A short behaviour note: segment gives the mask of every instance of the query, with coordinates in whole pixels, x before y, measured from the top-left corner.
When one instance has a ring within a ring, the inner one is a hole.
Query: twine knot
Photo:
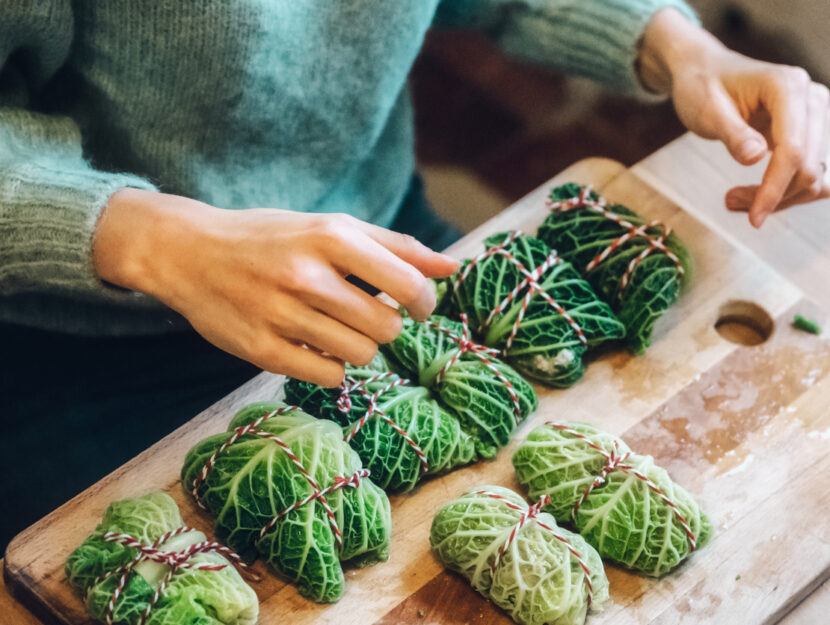
[[[125,565],[104,573],[97,578],[90,587],[90,589],[113,575],[121,575],[107,605],[105,616],[107,625],[112,625],[117,600],[125,588],[130,573],[141,561],[152,561],[170,566],[170,568],[139,617],[138,625],[144,625],[150,613],[179,569],[188,569],[208,571],[221,571],[229,564],[212,564],[207,562],[195,563],[189,562],[190,558],[199,553],[217,553],[229,559],[250,579],[259,581],[259,577],[251,571],[239,555],[220,543],[206,540],[192,544],[180,550],[161,550],[160,546],[171,539],[182,534],[197,531],[187,526],[181,526],[162,535],[150,544],[145,544],[125,533],[107,532],[101,537],[104,542],[114,542],[137,550],[137,555]]]
[[[583,270],[586,274],[591,272],[625,243],[636,237],[643,238],[649,245],[629,262],[618,284],[617,296],[621,297],[623,292],[627,287],[636,268],[645,258],[655,252],[662,252],[671,260],[676,267],[679,278],[684,275],[685,270],[679,258],[665,243],[672,230],[667,226],[656,220],[636,226],[622,216],[607,209],[607,200],[600,196],[598,200],[591,200],[589,195],[592,189],[590,185],[581,188],[577,197],[557,201],[547,200],[546,205],[553,211],[564,212],[576,209],[585,208],[593,211],[614,222],[626,230],[623,234],[613,241],[587,264]],[[660,234],[656,237],[649,235],[647,231],[653,228],[660,228]]]
[[[572,519],[576,525],[578,510],[594,489],[605,483],[609,474],[618,470],[631,475],[642,481],[648,489],[655,493],[671,510],[687,537],[690,547],[690,552],[694,552],[696,548],[696,538],[689,523],[675,502],[668,497],[656,484],[633,465],[625,463],[632,455],[631,451],[619,455],[619,442],[616,438],[610,452],[586,436],[563,423],[555,422],[547,422],[546,424],[581,440],[590,447],[597,451],[607,461],[603,467],[574,505],[572,512]]]
[[[550,504],[550,496],[545,494],[535,503],[524,509],[512,502],[504,496],[484,490],[471,492],[471,494],[484,495],[500,501],[509,508],[522,514],[509,533],[506,540],[497,553],[491,566],[491,574],[495,574],[497,568],[503,559],[504,555],[516,538],[519,532],[531,519],[541,528],[551,533],[554,538],[564,544],[570,553],[576,560],[583,572],[587,590],[587,604],[590,608],[593,592],[593,587],[590,570],[582,556],[570,543],[567,539],[554,530],[554,528],[535,518],[542,512],[544,507]]]

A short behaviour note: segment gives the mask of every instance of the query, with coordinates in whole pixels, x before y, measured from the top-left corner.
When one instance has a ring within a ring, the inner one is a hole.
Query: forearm
[[[672,8],[667,8],[659,11],[651,18],[644,31],[636,64],[639,77],[645,88],[656,93],[667,95],[671,94],[673,78],[682,67],[690,67],[689,60],[726,51],[725,46],[708,32]]]
[[[444,0],[437,16],[437,26],[454,27],[475,27],[481,29],[507,53],[527,61],[571,73],[583,75],[625,92],[646,95],[635,70],[638,48],[647,24],[656,13],[669,7],[689,22],[697,22],[694,13],[683,0],[524,0],[519,2],[502,0]]]
[[[176,251],[172,259],[197,256],[207,251],[211,231],[224,211],[203,203],[183,197],[134,188],[124,188],[113,194],[97,225],[92,250],[94,270],[102,280],[124,288],[149,294],[162,300],[169,299],[169,293],[174,292],[175,268],[169,262],[172,250]]]

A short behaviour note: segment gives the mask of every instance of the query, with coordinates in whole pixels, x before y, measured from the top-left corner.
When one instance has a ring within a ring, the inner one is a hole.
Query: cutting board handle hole
[[[774,323],[769,313],[757,304],[742,300],[732,300],[724,304],[720,309],[718,318],[715,324],[715,329],[721,337],[730,342],[741,345],[754,346],[764,343],[772,334],[774,327]]]

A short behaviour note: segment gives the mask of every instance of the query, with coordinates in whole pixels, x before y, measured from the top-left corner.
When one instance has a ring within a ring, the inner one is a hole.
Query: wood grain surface
[[[592,360],[584,379],[569,391],[540,389],[540,408],[517,431],[510,445],[498,457],[422,483],[412,494],[391,497],[393,521],[392,554],[388,562],[360,570],[347,570],[347,595],[336,605],[315,605],[301,598],[293,587],[270,574],[255,587],[261,600],[261,623],[290,619],[292,623],[510,623],[505,615],[469,588],[464,579],[444,571],[430,553],[427,539],[432,515],[444,502],[479,484],[500,484],[519,490],[509,461],[514,449],[535,425],[553,418],[583,419],[623,436],[634,450],[650,454],[699,499],[712,518],[717,532],[712,542],[676,572],[661,580],[652,580],[608,565],[612,599],[603,613],[589,617],[589,623],[774,622],[826,578],[830,569],[830,529],[823,515],[830,505],[830,488],[822,478],[830,467],[830,342],[793,330],[788,323],[796,311],[827,325],[827,317],[789,283],[738,242],[723,237],[676,204],[613,161],[591,159],[575,165],[454,245],[450,251],[462,257],[478,252],[485,234],[518,227],[532,233],[544,216],[544,197],[552,184],[569,181],[595,184],[603,193],[675,228],[687,243],[697,264],[690,289],[658,324],[654,344],[644,357],[633,357],[620,349],[606,351]],[[61,566],[69,552],[91,532],[109,501],[161,489],[175,497],[188,524],[207,530],[211,522],[183,493],[177,477],[186,450],[203,437],[225,429],[234,411],[246,403],[279,395],[281,377],[262,374],[15,538],[6,552],[6,578],[10,590],[50,621],[75,625],[88,622],[79,598],[66,586]],[[714,326],[733,302],[752,302],[773,324],[770,339],[754,347],[736,345],[720,337]]]

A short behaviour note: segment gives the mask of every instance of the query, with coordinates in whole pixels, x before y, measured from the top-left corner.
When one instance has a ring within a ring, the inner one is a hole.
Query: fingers
[[[784,199],[787,191],[796,176],[802,169],[806,160],[809,100],[811,82],[806,71],[798,68],[779,68],[776,78],[767,84],[763,99],[771,117],[771,134],[774,146],[772,157],[763,177],[761,185],[749,209],[749,218],[753,226],[760,227],[768,215],[772,213]]]
[[[386,293],[409,311],[413,318],[423,321],[430,315],[436,304],[434,290],[421,271],[367,235],[357,230],[337,236],[339,240],[331,242],[338,246],[337,254],[331,256],[331,262],[345,274],[353,274],[362,280]]]
[[[828,146],[830,139],[828,132],[828,124],[830,112],[830,92],[825,85],[813,83],[810,89],[810,98],[808,108],[808,126],[807,139],[808,143],[807,160],[805,168],[809,175],[804,181],[804,187],[811,190],[818,195],[824,184]]]
[[[726,206],[730,211],[737,212],[747,212],[761,185],[749,185],[747,186],[740,186],[729,190],[726,197]],[[830,197],[830,188],[824,184],[817,195],[809,190],[803,191],[799,191],[785,198],[776,208],[776,212],[789,208],[796,205]]]
[[[452,275],[458,268],[459,262],[451,257],[434,251],[422,244],[413,237],[399,233],[367,223],[360,222],[367,235],[403,260],[416,268],[425,276],[431,278],[443,278]]]
[[[725,145],[734,159],[744,165],[751,165],[759,161],[766,153],[769,148],[763,135],[749,125],[740,114],[731,98],[723,91],[719,89],[713,93],[711,100],[711,109],[707,111],[704,134],[711,138],[720,139]]]
[[[343,363],[333,358],[305,348],[277,336],[273,335],[252,354],[246,354],[246,359],[266,371],[281,374],[330,388],[338,386],[343,379],[345,374]]]
[[[830,101],[830,92],[822,85],[810,82],[803,103],[805,109],[801,120],[791,128],[803,127],[803,140],[797,141],[781,134],[782,123],[787,124],[786,114],[782,117],[776,113],[773,117],[774,126],[777,119],[775,148],[761,185],[735,187],[726,194],[726,207],[731,210],[749,210],[751,224],[759,228],[768,215],[775,211],[827,197],[827,187],[824,182],[828,144],[828,105]],[[793,111],[799,99],[795,96],[787,105],[787,111]]]
[[[425,320],[435,307],[435,292],[426,277],[441,277],[450,275],[458,268],[458,262],[451,258],[431,250],[410,236],[397,233],[366,223],[346,215],[330,216],[319,226],[316,236],[318,248],[343,275],[351,274],[384,292],[406,308],[411,316],[418,320]]]
[[[280,336],[305,344],[340,360],[359,366],[367,365],[377,353],[377,344],[365,335],[295,299],[291,305],[290,314],[276,316],[272,323]]]
[[[377,343],[389,343],[397,337],[402,327],[402,320],[398,311],[332,273],[329,278],[322,278],[313,290],[304,296],[304,301],[310,305],[351,327],[370,338]]]

